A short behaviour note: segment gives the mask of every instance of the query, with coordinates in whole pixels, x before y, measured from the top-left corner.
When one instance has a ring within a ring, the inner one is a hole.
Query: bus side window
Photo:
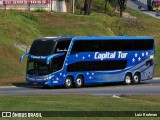
[[[98,47],[96,46],[92,46],[91,49],[91,51],[98,51]]]
[[[55,53],[66,52],[68,51],[69,43],[70,45],[70,40],[65,40],[67,41],[62,41],[58,42],[55,50]]]

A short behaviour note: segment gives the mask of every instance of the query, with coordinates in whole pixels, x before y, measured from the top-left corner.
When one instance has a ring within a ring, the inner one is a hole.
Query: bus
[[[154,10],[160,10],[160,0],[147,0],[147,4],[148,10],[151,10],[149,11]]]
[[[58,86],[63,86],[67,88],[75,87],[78,88],[82,87],[85,85],[96,84],[100,84],[112,82],[122,82],[127,85],[132,84],[137,84],[141,81],[152,79],[154,75],[154,50],[155,52],[154,38],[149,36],[72,36],[61,36],[59,37],[47,37],[36,39],[32,44],[29,52],[22,55],[20,59],[22,61],[26,55],[28,57],[27,61],[26,82],[29,85],[37,85],[53,87]]]

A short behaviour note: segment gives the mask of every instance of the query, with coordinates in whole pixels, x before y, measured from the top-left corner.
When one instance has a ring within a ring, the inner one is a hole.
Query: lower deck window
[[[67,71],[69,72],[88,71],[107,71],[116,70],[120,70],[125,69],[127,64],[127,60],[108,60],[106,61],[91,61],[79,62],[68,65]]]

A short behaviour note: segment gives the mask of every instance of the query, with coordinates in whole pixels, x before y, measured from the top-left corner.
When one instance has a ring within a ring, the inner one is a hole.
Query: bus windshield
[[[48,63],[47,65],[45,61],[40,61],[28,60],[27,71],[27,73],[31,75],[35,75],[39,76],[42,75],[46,75],[50,73],[51,73],[50,65]]]
[[[50,74],[61,69],[62,69],[63,64],[65,57],[65,55],[62,56],[54,58],[53,57],[50,63],[51,64],[47,64],[45,60],[36,60],[28,59],[27,72],[27,74],[39,76],[46,75]]]
[[[54,46],[55,42],[51,41],[34,41],[32,45],[30,50],[30,54],[37,56],[45,56],[53,54],[54,50]]]

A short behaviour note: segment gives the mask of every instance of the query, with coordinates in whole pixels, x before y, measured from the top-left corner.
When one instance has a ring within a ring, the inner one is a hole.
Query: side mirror
[[[27,53],[23,54],[20,58],[20,62],[22,62],[25,56],[28,56],[29,53]]]

